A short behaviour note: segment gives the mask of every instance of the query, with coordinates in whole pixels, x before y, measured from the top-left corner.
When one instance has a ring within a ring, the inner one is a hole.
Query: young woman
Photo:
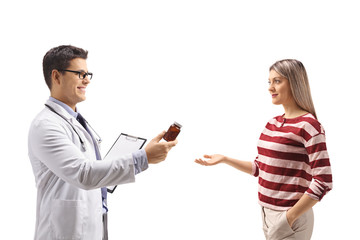
[[[204,155],[205,160],[196,158],[195,162],[206,166],[215,165],[219,163],[225,163],[242,171],[259,178],[258,191],[259,202],[262,208],[263,228],[266,239],[270,240],[293,239],[307,240],[311,238],[314,220],[312,208],[326,193],[332,189],[332,177],[330,164],[326,146],[325,133],[322,125],[318,122],[310,91],[306,70],[301,62],[293,59],[285,59],[275,63],[270,67],[269,82],[269,91],[274,105],[283,104],[285,113],[270,120],[261,135],[258,144],[258,155],[254,162],[242,161],[218,154],[212,155]]]

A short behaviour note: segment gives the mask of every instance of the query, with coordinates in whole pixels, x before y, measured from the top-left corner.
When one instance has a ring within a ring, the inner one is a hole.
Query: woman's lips
[[[274,98],[279,94],[272,94],[272,98]]]

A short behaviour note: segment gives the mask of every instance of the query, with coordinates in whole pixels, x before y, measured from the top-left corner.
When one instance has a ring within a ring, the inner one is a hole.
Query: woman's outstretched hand
[[[208,166],[217,165],[215,164],[223,163],[227,164],[239,170],[253,175],[253,171],[252,162],[239,160],[222,155],[218,154],[213,154],[215,155],[204,155],[204,160],[200,158],[199,159],[195,159],[195,162],[201,165]]]
[[[225,157],[225,156],[219,154],[216,154],[212,155],[204,155],[204,158],[207,160],[200,159],[202,158],[196,159],[195,158],[195,162],[201,165],[208,166],[215,165],[224,161]]]

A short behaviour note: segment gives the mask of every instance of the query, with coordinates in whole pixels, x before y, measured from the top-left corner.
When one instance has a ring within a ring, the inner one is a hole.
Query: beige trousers
[[[286,211],[278,211],[272,210],[264,207],[260,207],[262,208],[263,229],[265,236],[267,240],[310,240],[313,231],[314,219],[313,210],[311,209],[298,218],[295,222],[291,228],[286,217]]]

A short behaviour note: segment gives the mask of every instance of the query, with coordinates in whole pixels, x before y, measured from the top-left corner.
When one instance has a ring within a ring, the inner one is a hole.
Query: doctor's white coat
[[[86,150],[83,150],[78,136],[67,122],[47,108],[43,109],[36,117],[31,125],[28,138],[28,144],[29,156],[35,177],[37,189],[37,202],[36,219],[35,240],[51,240],[55,239],[68,240],[101,240],[103,228],[102,219],[103,212],[102,207],[101,187],[116,185],[135,181],[134,163],[132,159],[132,154],[121,156],[113,161],[97,161],[91,137],[75,118],[59,105],[50,101],[46,102],[72,124],[85,143]]]

